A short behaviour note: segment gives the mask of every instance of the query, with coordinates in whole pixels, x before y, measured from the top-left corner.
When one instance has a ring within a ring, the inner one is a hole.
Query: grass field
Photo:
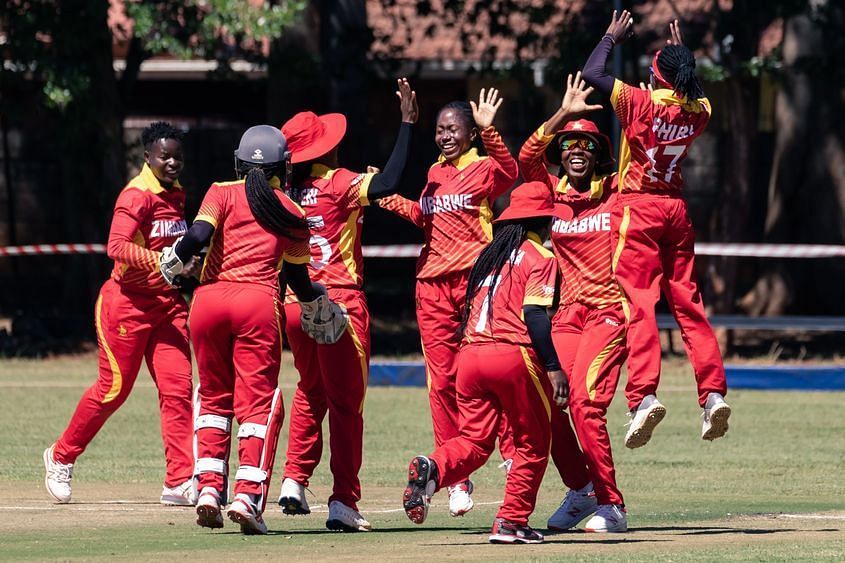
[[[211,560],[303,558],[314,559],[557,559],[568,557],[584,560],[842,560],[845,556],[845,393],[732,392],[728,397],[735,412],[727,438],[708,444],[699,439],[700,420],[690,371],[683,362],[668,363],[660,394],[669,412],[648,447],[631,451],[622,447],[625,401],[618,395],[609,417],[620,483],[628,505],[630,533],[622,535],[590,535],[576,532],[551,536],[540,546],[491,546],[485,540],[503,490],[504,475],[495,458],[475,475],[477,507],[463,519],[448,517],[445,495],[437,494],[427,524],[416,527],[406,519],[400,502],[407,462],[413,454],[430,452],[432,439],[424,389],[370,388],[367,398],[362,510],[378,531],[368,534],[336,534],[323,527],[331,481],[326,458],[311,483],[311,517],[284,517],[276,504],[268,504],[266,518],[272,534],[265,537],[242,537],[233,524],[214,532],[194,526],[192,510],[158,506],[163,467],[155,391],[144,372],[128,402],[109,422],[75,466],[73,504],[53,506],[43,488],[42,450],[62,431],[84,387],[94,379],[96,358],[89,355],[44,361],[0,360],[0,499],[5,517],[0,525],[0,559],[180,559]],[[549,469],[532,523],[541,528],[564,494],[554,468]],[[288,404],[295,382],[291,362],[286,357],[282,385]],[[287,431],[282,436],[272,491],[277,495]]]

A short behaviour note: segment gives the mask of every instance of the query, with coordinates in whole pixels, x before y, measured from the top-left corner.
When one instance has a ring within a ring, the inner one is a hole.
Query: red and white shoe
[[[496,544],[538,544],[544,542],[544,536],[540,533],[526,525],[514,523],[498,517],[494,522],[491,534],[488,542]]]
[[[449,499],[449,512],[452,517],[457,517],[462,516],[471,511],[474,505],[471,495],[474,488],[473,483],[469,480],[453,486],[448,487]]]
[[[238,523],[241,527],[241,532],[246,535],[266,535],[268,531],[267,527],[262,517],[252,499],[247,494],[239,493],[235,497],[227,512],[228,517],[234,522]]]
[[[200,493],[196,503],[197,523],[200,526],[214,529],[224,527],[224,520],[221,511],[221,498],[219,493],[211,487],[204,487]]]
[[[416,524],[422,524],[427,516],[431,498],[435,491],[437,484],[437,469],[433,461],[424,456],[417,456],[409,463],[408,482],[403,495],[403,506],[408,518]]]

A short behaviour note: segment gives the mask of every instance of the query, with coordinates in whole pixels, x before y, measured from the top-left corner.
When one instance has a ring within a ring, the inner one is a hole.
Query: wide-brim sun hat
[[[584,119],[567,122],[562,131],[558,133],[546,149],[545,156],[547,161],[555,165],[561,166],[561,158],[560,143],[565,139],[570,137],[579,136],[590,138],[599,145],[599,152],[596,157],[595,175],[605,175],[611,172],[615,163],[610,139],[605,134],[601,133],[596,124],[590,120]]]
[[[553,217],[555,209],[551,190],[544,182],[532,181],[520,185],[511,192],[509,206],[495,219],[493,223],[523,219],[543,217]]]
[[[291,162],[295,164],[310,161],[326,154],[338,145],[346,133],[347,123],[345,116],[339,113],[331,113],[318,116],[314,112],[307,111],[297,113],[282,126],[281,130],[287,140],[289,149],[292,153]]]

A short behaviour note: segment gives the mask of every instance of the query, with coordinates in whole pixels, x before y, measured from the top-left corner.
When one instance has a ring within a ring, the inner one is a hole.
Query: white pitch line
[[[802,519],[819,520],[845,520],[845,515],[832,515],[810,514],[780,514],[775,517],[782,518]]]
[[[148,506],[130,506],[133,501],[124,501],[108,501],[100,503],[96,506],[76,506],[72,504],[64,505],[53,505],[40,507],[36,506],[0,506],[0,511],[6,510],[11,511],[40,511],[59,510],[85,512],[89,511],[122,512],[137,511],[144,512],[179,513],[181,509],[191,507],[170,507],[154,505]],[[404,512],[404,509],[371,509],[363,508],[362,512],[366,514],[383,514]],[[323,505],[317,505],[311,509],[311,513],[329,513],[328,508]],[[475,502],[474,506],[500,505],[503,501],[493,502]]]

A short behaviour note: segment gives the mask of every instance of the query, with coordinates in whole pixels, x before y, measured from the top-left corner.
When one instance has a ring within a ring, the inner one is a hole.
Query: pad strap
[[[267,426],[253,423],[244,423],[240,425],[237,435],[238,439],[245,438],[256,437],[264,439],[266,435]]]
[[[244,480],[259,483],[264,483],[267,478],[267,472],[257,467],[249,466],[241,466],[237,471],[235,477],[236,480]]]
[[[198,430],[202,428],[214,428],[228,433],[231,428],[231,420],[227,417],[211,414],[206,414],[197,417],[195,423],[195,429]]]
[[[194,474],[207,473],[216,473],[224,475],[226,474],[227,465],[226,460],[214,458],[198,458],[196,461]]]

